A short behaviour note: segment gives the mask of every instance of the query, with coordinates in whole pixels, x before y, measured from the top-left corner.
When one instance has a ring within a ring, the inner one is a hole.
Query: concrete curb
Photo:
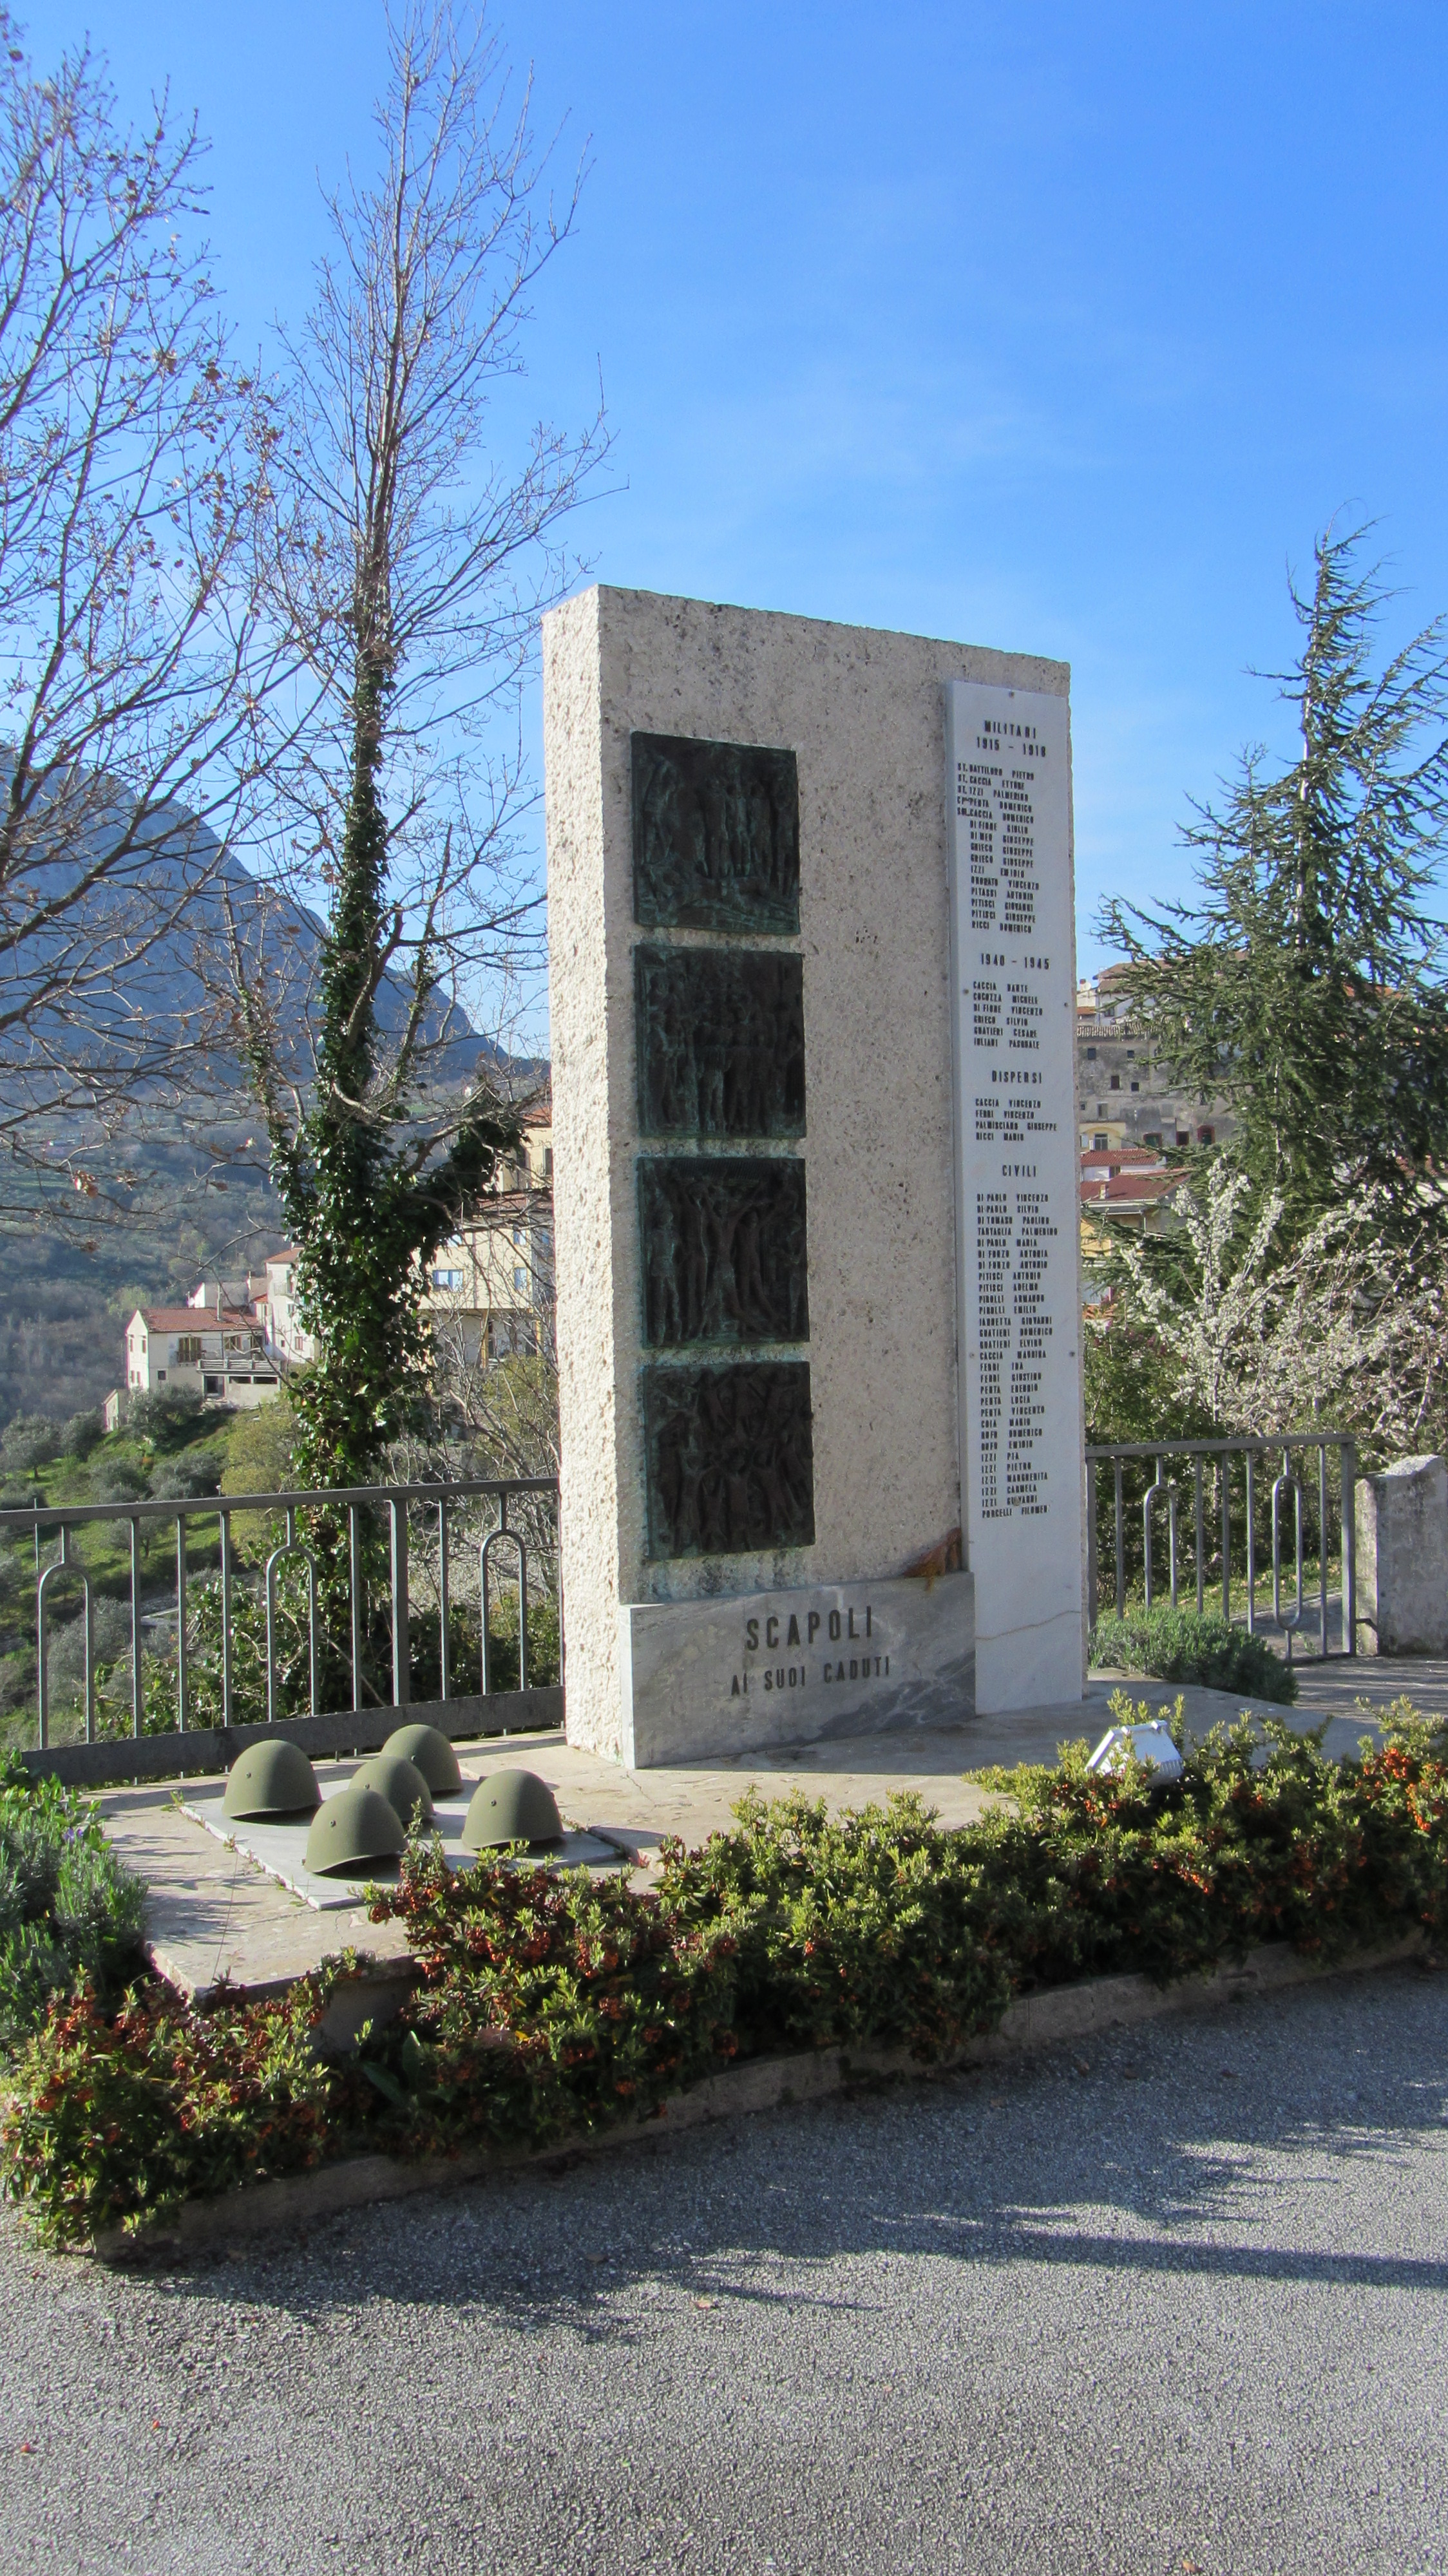
[[[1276,1946],[1255,1951],[1245,1963],[1163,1989],[1141,1975],[1125,1975],[1045,1990],[1010,2005],[998,2030],[972,2039],[962,2050],[925,2067],[904,2049],[871,2045],[757,2059],[720,2073],[666,2102],[660,2115],[540,2149],[489,2149],[410,2163],[379,2155],[353,2159],[185,2204],[174,2220],[153,2223],[130,2235],[117,2227],[95,2240],[91,2252],[105,2264],[163,2260],[310,2225],[349,2209],[467,2185],[493,2175],[680,2135],[703,2125],[812,2102],[870,2083],[933,2075],[1020,2058],[1039,2049],[1156,2019],[1403,1964],[1424,1954],[1424,1938],[1416,1933],[1402,1942],[1323,1966]]]

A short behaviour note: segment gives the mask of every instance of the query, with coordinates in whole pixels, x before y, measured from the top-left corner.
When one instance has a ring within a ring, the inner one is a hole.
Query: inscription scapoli
[[[1081,1492],[1074,1056],[1075,977],[1067,699],[955,681],[946,685],[946,776],[951,902],[962,1481],[966,1531],[977,1602],[977,1705],[984,1711],[1079,1696],[1081,1679],[1080,1592]]]

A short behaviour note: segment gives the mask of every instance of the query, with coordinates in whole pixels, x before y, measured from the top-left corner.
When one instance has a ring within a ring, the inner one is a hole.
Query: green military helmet
[[[354,1783],[321,1803],[311,1825],[305,1852],[305,1867],[314,1873],[356,1872],[401,1854],[406,1836],[395,1812],[379,1790]]]
[[[235,1821],[311,1813],[320,1803],[320,1792],[312,1764],[298,1746],[284,1737],[255,1742],[240,1755],[228,1773],[223,1803],[224,1814]]]
[[[564,1830],[553,1791],[538,1776],[523,1770],[506,1769],[489,1773],[480,1783],[470,1802],[461,1837],[464,1848],[481,1851],[520,1841],[532,1844],[560,1839]]]
[[[383,1750],[385,1754],[401,1756],[416,1767],[435,1797],[455,1797],[462,1789],[462,1777],[454,1747],[441,1731],[425,1724],[413,1723],[398,1728],[387,1740]]]
[[[419,1812],[424,1825],[433,1823],[433,1801],[428,1783],[420,1768],[397,1751],[384,1751],[361,1764],[353,1779],[352,1786],[375,1789],[385,1798],[405,1828]]]

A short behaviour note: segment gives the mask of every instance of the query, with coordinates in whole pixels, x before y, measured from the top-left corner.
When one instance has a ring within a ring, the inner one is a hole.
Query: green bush
[[[396,1889],[373,1892],[372,1920],[400,1920],[420,1966],[419,1984],[402,2013],[347,2060],[322,2063],[309,2041],[346,1959],[273,2004],[223,2003],[199,2015],[155,1982],[108,2009],[98,1976],[57,2002],[18,2056],[0,2142],[0,2182],[48,2242],[62,2244],[169,2211],[186,2197],[364,2149],[422,2156],[489,2142],[543,2145],[645,2114],[714,2069],[762,2052],[890,2042],[926,2064],[997,2023],[1014,1993],[1133,1968],[1166,1983],[1277,1940],[1322,1960],[1448,1923],[1448,1730],[1432,1730],[1400,1702],[1387,1740],[1342,1763],[1323,1758],[1322,1729],[1297,1737],[1280,1720],[1221,1729],[1188,1752],[1181,1780],[1165,1785],[1135,1761],[1108,1777],[1089,1772],[1085,1744],[1065,1749],[1061,1765],[990,1774],[1001,1801],[974,1825],[945,1831],[913,1796],[832,1819],[821,1802],[741,1800],[733,1827],[694,1852],[667,1843],[656,1887],[482,1861],[454,1877],[435,1840],[412,1838]],[[57,1875],[42,1938],[81,1957],[79,1924],[103,1964],[105,1905],[86,1915],[84,1887],[62,1900]],[[1112,1712],[1124,1723],[1146,1714],[1117,1693]],[[64,1982],[48,1951],[35,1974]]]
[[[1196,1684],[1287,1705],[1295,1704],[1298,1684],[1290,1666],[1273,1652],[1266,1640],[1224,1620],[1220,1615],[1164,1605],[1099,1619],[1092,1633],[1090,1656],[1092,1665],[1181,1684]]]
[[[0,2043],[11,2044],[36,2025],[55,1995],[69,1991],[79,1971],[91,1980],[99,1997],[112,1996],[139,1965],[144,1903],[144,1886],[116,1860],[94,1808],[52,1780],[33,1781],[17,1762],[0,1769]]]

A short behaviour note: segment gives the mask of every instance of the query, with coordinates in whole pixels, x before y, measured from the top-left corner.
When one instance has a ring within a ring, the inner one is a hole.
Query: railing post
[[[132,1697],[133,1736],[138,1739],[142,1736],[144,1711],[141,1657],[142,1653],[139,1598],[140,1584],[140,1537],[138,1520],[132,1515],[129,1522],[131,1567]]]
[[[393,1495],[390,1500],[391,1580],[393,1671],[393,1705],[400,1708],[410,1705],[410,1643],[408,1585],[408,1540],[406,1499]]]
[[[349,1505],[349,1549],[350,1645],[353,1712],[359,1712],[362,1705],[361,1690],[363,1657],[361,1548],[358,1506]]]
[[[186,1731],[188,1720],[188,1668],[186,1635],[187,1565],[186,1514],[180,1511],[177,1517],[177,1725],[180,1732]]]
[[[220,1595],[222,1635],[222,1720],[224,1728],[229,1729],[232,1723],[232,1629],[231,1604],[230,1514],[224,1510],[219,1513]]]
[[[1123,1463],[1119,1458],[1114,1462],[1115,1514],[1115,1565],[1116,1611],[1118,1617],[1124,1617],[1125,1609],[1124,1477]]]
[[[1248,1446],[1244,1452],[1246,1504],[1246,1539],[1247,1631],[1249,1635],[1255,1635],[1255,1543],[1254,1520],[1254,1451]]]
[[[1231,1617],[1230,1568],[1230,1470],[1231,1452],[1229,1448],[1223,1451],[1219,1461],[1219,1487],[1221,1511],[1222,1559],[1222,1614],[1224,1622],[1230,1626]]]
[[[1284,1447],[1282,1472],[1274,1481],[1271,1492],[1271,1507],[1274,1621],[1287,1637],[1287,1662],[1291,1666],[1293,1634],[1303,1618],[1303,1516],[1301,1483],[1292,1472],[1290,1451]],[[1295,1502],[1295,1547],[1296,1579],[1295,1606],[1290,1616],[1283,1612],[1281,1604],[1281,1562],[1280,1504],[1284,1491],[1292,1491]]]
[[[438,1504],[439,1611],[440,1627],[440,1697],[445,1703],[450,1695],[449,1584],[447,1510],[445,1498],[440,1498]]]
[[[1098,1616],[1098,1571],[1097,1482],[1095,1462],[1088,1459],[1084,1461],[1087,1546],[1087,1593],[1088,1627],[1094,1632]]]
[[[1328,1486],[1327,1444],[1323,1441],[1319,1446],[1319,1468],[1320,1644],[1320,1657],[1326,1661],[1328,1654],[1328,1583],[1327,1560]]]
[[[1204,1515],[1203,1492],[1203,1460],[1199,1453],[1194,1462],[1194,1533],[1196,1572],[1196,1606],[1199,1617],[1204,1611]]]
[[[1155,1478],[1144,1499],[1144,1584],[1145,1608],[1149,1612],[1152,1606],[1152,1543],[1151,1524],[1152,1506],[1159,1495],[1165,1495],[1168,1508],[1170,1601],[1173,1608],[1177,1606],[1178,1584],[1177,1494],[1174,1481],[1165,1477],[1165,1453],[1157,1457]]]
[[[1342,1592],[1342,1650],[1349,1655],[1356,1656],[1355,1571],[1355,1444],[1346,1440],[1340,1444]]]

